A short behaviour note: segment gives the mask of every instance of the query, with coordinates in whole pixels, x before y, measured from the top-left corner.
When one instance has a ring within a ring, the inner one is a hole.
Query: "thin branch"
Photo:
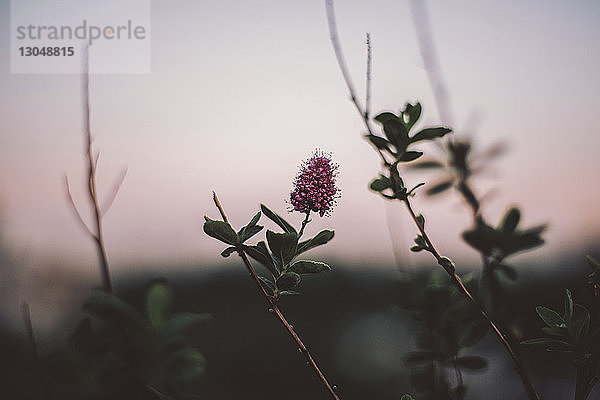
[[[241,244],[236,246],[236,250],[244,263],[251,276],[251,277],[258,287],[261,293],[266,300],[269,306],[292,338],[298,347],[298,349],[305,357],[309,365],[326,388],[333,399],[339,400],[339,398],[332,386],[331,386],[311,355],[309,351],[300,338],[278,307],[273,297],[268,294],[264,288],[259,278],[251,264]],[[219,211],[224,222],[228,222],[225,212],[219,201],[215,192],[213,190],[213,199],[215,204]]]
[[[500,330],[483,308],[477,303],[460,278],[456,272],[455,265],[447,258],[440,255],[427,234],[423,225],[419,223],[416,215],[407,196],[403,201],[410,215],[420,232],[428,247],[428,251],[435,257],[438,264],[444,268],[457,287],[459,291],[463,293],[469,300],[479,308],[480,313],[486,320],[493,331],[500,340],[506,349],[514,364],[517,372],[521,379],[529,398],[533,400],[540,400],[540,397],[533,386],[522,364],[511,345],[504,334]]]
[[[96,167],[99,156],[99,152],[94,155],[92,144],[92,137],[90,123],[90,117],[91,113],[90,104],[90,96],[89,89],[90,85],[89,74],[89,50],[86,46],[85,55],[85,69],[82,75],[82,94],[83,102],[84,124],[83,129],[87,146],[86,150],[88,161],[88,171],[89,199],[93,210],[96,235],[93,235],[96,245],[99,259],[102,279],[105,290],[110,293],[114,293],[112,282],[110,275],[107,256],[104,243],[101,212],[97,195],[96,182]]]
[[[105,215],[110,209],[122,185],[127,174],[128,169],[126,166],[121,172],[118,177],[114,184],[111,192],[109,196],[105,199],[101,208],[101,216],[105,216]]]
[[[67,175],[65,173],[65,187],[67,200],[73,212],[80,224],[87,233],[95,239],[96,239],[96,236],[88,226],[82,217],[77,207],[71,194],[70,187]]]
[[[368,115],[361,105],[356,95],[354,87],[349,73],[346,64],[341,45],[339,40],[333,0],[326,0],[325,2],[328,21],[328,25],[330,34],[330,38],[336,57],[340,69],[350,95],[350,98],[361,117],[369,134],[374,135],[369,120]],[[389,165],[389,163],[380,149],[373,145],[374,149],[377,151],[385,165]]]
[[[372,65],[372,51],[370,33],[367,32],[366,36],[367,56],[366,86],[365,107],[365,117],[368,121],[370,114],[371,92]]]
[[[47,400],[51,399],[47,384],[44,378],[43,370],[40,356],[38,350],[32,323],[29,306],[27,302],[22,302],[22,315],[26,330],[28,339],[30,343],[33,353],[36,373],[41,384],[44,395]]]

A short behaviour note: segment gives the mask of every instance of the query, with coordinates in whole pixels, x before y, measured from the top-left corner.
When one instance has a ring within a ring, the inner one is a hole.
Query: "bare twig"
[[[90,96],[89,89],[90,85],[89,76],[89,50],[86,46],[84,53],[85,54],[84,63],[84,72],[82,76],[83,124],[83,129],[85,140],[85,150],[87,157],[87,170],[88,198],[93,211],[94,221],[93,219],[94,230],[90,229],[82,217],[72,197],[67,177],[65,177],[67,199],[71,207],[79,222],[93,239],[96,245],[100,265],[100,269],[104,288],[108,293],[114,293],[109,269],[107,256],[104,243],[102,221],[102,212],[99,204],[96,181],[96,173],[100,152],[98,151],[94,153],[90,122],[91,109],[90,108]],[[105,213],[112,203],[121,184],[124,178],[123,174],[112,194],[108,199],[107,205],[104,209]]]
[[[268,294],[262,285],[260,279],[251,264],[241,244],[236,246],[237,251],[249,272],[251,277],[259,289],[261,293],[266,300],[270,308],[274,313],[295,342],[298,347],[299,352],[305,356],[308,364],[313,370],[317,376],[321,381],[333,399],[340,400],[333,387],[331,386],[311,355],[309,351],[300,338],[278,307],[273,297]],[[228,222],[225,212],[216,194],[213,190],[213,199],[215,204],[219,211],[224,222]]]
[[[369,120],[370,114],[371,92],[372,63],[372,49],[371,42],[370,33],[367,32],[366,36],[367,56],[366,84],[365,109],[364,113],[365,115],[365,119]]]
[[[87,233],[95,239],[96,239],[96,234],[92,232],[92,231],[88,226],[82,217],[77,207],[71,194],[68,177],[65,173],[65,187],[67,200],[73,212],[80,224]]]
[[[109,196],[105,199],[101,208],[101,216],[105,216],[105,215],[110,209],[122,185],[127,174],[128,169],[126,166],[121,172],[116,180],[111,192]]]
[[[30,343],[32,350],[33,354],[36,373],[40,382],[44,395],[47,400],[50,400],[50,394],[44,377],[42,365],[38,350],[32,323],[29,306],[27,302],[22,302],[22,315],[26,330],[28,339]]]
[[[333,0],[325,0],[331,44],[332,43],[338,64],[347,87],[350,95],[350,98],[361,117],[369,134],[373,135],[373,130],[371,127],[367,113],[362,107],[357,97],[350,75],[346,66],[345,60],[339,39],[338,34]],[[378,153],[385,165],[389,164],[381,150],[373,145],[374,148]]]

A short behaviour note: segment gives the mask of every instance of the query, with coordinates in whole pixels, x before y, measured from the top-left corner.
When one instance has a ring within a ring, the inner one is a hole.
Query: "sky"
[[[378,157],[361,137],[365,130],[349,98],[329,40],[324,1],[153,1],[151,5],[151,72],[147,74],[100,74],[91,76],[92,130],[100,156],[98,176],[100,193],[109,193],[113,180],[125,166],[129,169],[121,191],[104,220],[106,248],[116,270],[138,262],[157,264],[215,264],[223,247],[202,232],[203,216],[218,217],[210,192],[216,190],[234,225],[243,226],[263,203],[283,215],[298,165],[317,148],[330,152],[339,166],[342,197],[330,218],[313,218],[308,233],[328,228],[337,230],[335,240],[314,255],[352,261],[365,266],[394,262],[394,253],[403,262],[421,264],[427,256],[406,252],[416,232],[400,204],[389,204],[367,190],[368,182],[379,173]],[[509,149],[475,185],[480,195],[492,191],[484,213],[494,223],[509,206],[520,206],[525,225],[548,223],[547,246],[531,254],[548,260],[565,250],[581,248],[600,233],[599,188],[600,74],[600,3],[593,1],[428,1],[440,66],[449,91],[455,134],[471,137],[480,149],[501,141]],[[73,217],[64,197],[64,175],[69,175],[75,200],[86,215],[80,76],[76,74],[11,74],[9,56],[0,57],[0,218],[3,241],[32,264],[47,262],[73,264],[95,271],[95,248]],[[365,59],[365,33],[370,31],[373,48],[373,111],[397,111],[408,101],[422,102],[424,125],[442,124],[421,58],[408,1],[336,1],[339,34],[358,93],[364,93]],[[460,233],[470,226],[469,212],[455,193],[432,199],[417,195],[413,205],[427,217],[429,231],[443,253],[459,260],[476,261],[478,255],[461,242]],[[10,21],[9,0],[0,0],[0,53],[8,54]],[[303,216],[288,214],[290,220],[299,225]],[[418,183],[424,178],[410,174],[409,182]],[[435,154],[436,146],[421,148]]]

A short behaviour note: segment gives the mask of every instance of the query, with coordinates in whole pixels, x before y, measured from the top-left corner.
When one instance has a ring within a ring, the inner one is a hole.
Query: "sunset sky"
[[[298,166],[316,147],[332,153],[340,169],[341,199],[331,218],[314,218],[309,233],[325,227],[337,230],[335,240],[318,254],[366,264],[394,262],[390,229],[403,258],[417,264],[427,256],[406,254],[415,232],[400,204],[387,204],[366,187],[379,171],[379,158],[361,137],[364,128],[350,101],[330,44],[324,1],[210,1],[152,0],[151,40],[152,52],[151,74],[97,74],[91,77],[92,130],[99,152],[99,191],[109,193],[113,179],[125,165],[129,170],[121,191],[104,221],[107,250],[116,269],[135,261],[156,262],[216,263],[222,246],[202,232],[203,215],[217,217],[210,191],[216,190],[234,225],[244,225],[263,202],[282,214]],[[449,90],[455,134],[471,136],[480,149],[501,141],[509,149],[476,184],[480,195],[495,188],[483,213],[494,223],[511,204],[521,207],[525,225],[548,222],[547,246],[535,254],[546,259],[565,250],[578,249],[600,236],[599,185],[600,157],[600,3],[596,1],[446,1],[428,1],[440,65]],[[36,262],[49,258],[70,263],[85,261],[93,271],[94,248],[69,211],[64,194],[64,174],[68,174],[77,203],[86,210],[80,80],[76,74],[11,74],[9,56],[10,2],[1,0],[0,87],[0,229],[4,240],[17,252]],[[398,111],[407,101],[423,103],[425,124],[442,124],[424,68],[408,1],[336,1],[338,25],[349,68],[361,97],[364,92],[365,58],[365,32],[371,32],[373,47],[373,111]],[[470,222],[468,211],[455,193],[434,199],[414,198],[415,207],[427,217],[428,226],[441,251],[462,260],[476,260],[478,256],[458,239]],[[415,185],[423,179],[413,174],[408,180]],[[290,214],[289,219],[299,224],[303,216]],[[436,154],[436,146],[422,146]]]

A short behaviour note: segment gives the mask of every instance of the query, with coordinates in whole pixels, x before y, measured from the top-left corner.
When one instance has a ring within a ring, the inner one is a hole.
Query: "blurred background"
[[[337,232],[334,241],[310,254],[333,265],[332,273],[303,281],[301,298],[285,299],[283,306],[345,398],[396,398],[409,389],[401,357],[411,346],[412,327],[397,304],[398,269],[419,273],[432,267],[427,255],[407,252],[416,232],[401,207],[387,203],[367,189],[369,181],[379,173],[379,158],[361,137],[364,128],[350,101],[330,44],[324,2],[152,1],[152,73],[91,76],[92,130],[99,156],[99,192],[109,193],[114,178],[125,165],[129,171],[117,199],[104,220],[106,246],[118,293],[132,298],[147,279],[167,276],[176,288],[178,309],[212,313],[215,321],[195,338],[208,363],[201,387],[202,399],[279,398],[266,390],[267,376],[276,375],[281,385],[293,385],[296,398],[316,398],[323,393],[274,319],[270,317],[239,262],[220,258],[221,245],[202,233],[203,216],[217,217],[210,191],[216,190],[234,226],[244,225],[262,202],[283,215],[298,165],[316,148],[331,152],[340,169],[341,198],[331,217],[313,219],[309,234],[329,227]],[[598,169],[599,127],[600,4],[594,1],[449,1],[427,2],[438,60],[448,88],[452,121],[441,121],[419,50],[409,1],[337,1],[336,7],[340,39],[359,94],[364,94],[365,32],[370,32],[373,49],[373,111],[397,111],[407,102],[422,102],[424,125],[450,124],[456,135],[472,139],[477,148],[503,143],[508,151],[476,179],[475,188],[485,199],[484,214],[495,223],[510,205],[520,207],[525,225],[549,223],[544,246],[513,260],[521,275],[511,301],[535,327],[534,306],[545,301],[558,304],[563,286],[580,286],[586,271],[584,254],[596,254],[600,228]],[[31,367],[19,306],[27,300],[43,354],[59,346],[75,327],[82,299],[100,282],[94,245],[75,220],[64,197],[64,175],[69,175],[75,200],[90,218],[86,204],[80,80],[78,75],[15,75],[6,56],[0,62],[0,310],[3,349],[11,351],[4,364],[8,398],[40,398],[34,385],[22,379]],[[429,231],[443,253],[451,255],[464,272],[478,267],[480,255],[463,243],[459,235],[472,224],[468,209],[453,192],[437,198],[416,197],[415,207],[427,217]],[[484,374],[465,377],[473,392],[499,399],[525,398],[518,384],[497,384],[518,379],[492,337],[481,343],[482,351],[495,360]],[[573,391],[566,371],[549,367],[549,372],[538,368],[534,379],[549,398],[562,399]],[[0,50],[7,55],[9,45],[10,1],[0,0],[1,29]],[[442,154],[436,145],[423,145],[422,150]],[[408,184],[420,183],[423,177],[411,174]],[[289,219],[299,226],[302,216],[290,214]]]

